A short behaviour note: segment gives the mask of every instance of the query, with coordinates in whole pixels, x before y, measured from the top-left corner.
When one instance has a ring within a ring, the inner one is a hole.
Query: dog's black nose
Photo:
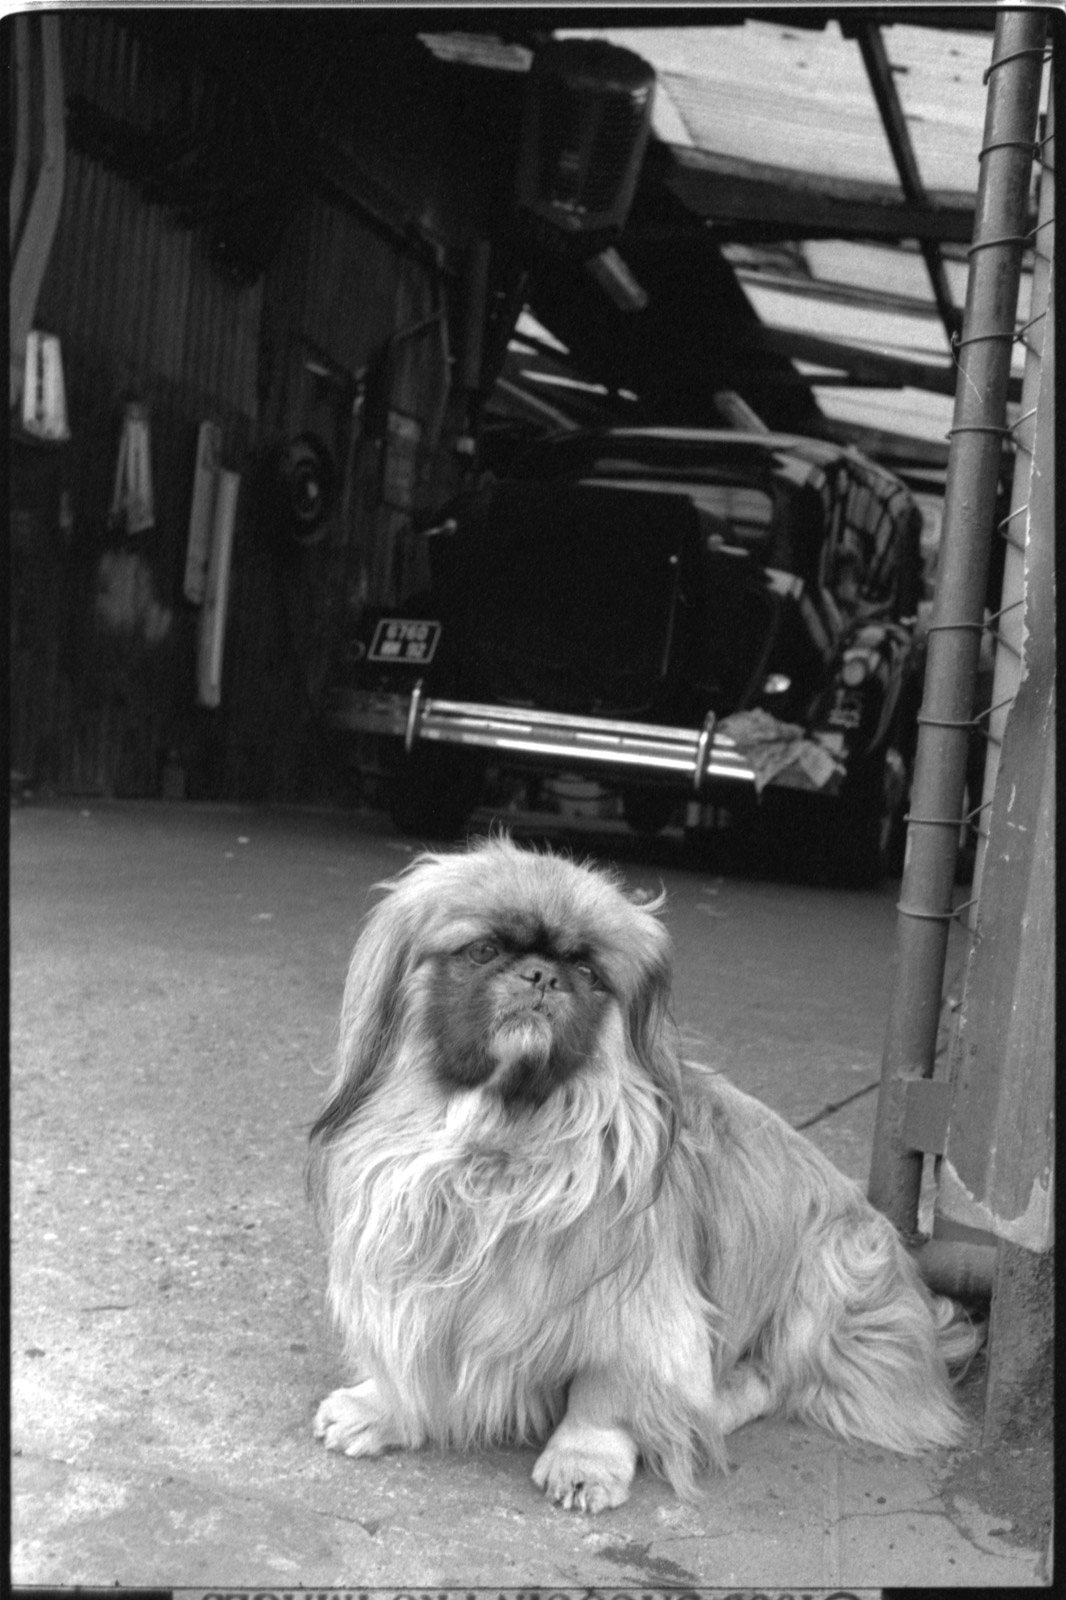
[[[521,980],[544,990],[559,988],[559,977],[552,963],[538,960],[531,960],[519,969],[517,975]]]

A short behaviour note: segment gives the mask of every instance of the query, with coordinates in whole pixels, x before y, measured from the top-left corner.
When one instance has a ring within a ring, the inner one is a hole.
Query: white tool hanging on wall
[[[113,525],[121,525],[129,535],[144,532],[154,527],[155,522],[151,467],[149,423],[147,409],[143,404],[132,402],[125,404],[110,516]]]
[[[222,433],[218,423],[203,421],[199,428],[183,587],[185,598],[193,604],[203,604],[207,589],[207,577],[221,464]]]
[[[212,521],[211,545],[203,607],[200,622],[198,661],[198,702],[212,709],[220,704],[223,655],[237,501],[241,474],[220,469]]]
[[[25,370],[22,391],[21,425],[29,433],[40,439],[59,442],[69,439],[65,387],[60,342],[56,336],[31,329],[26,339]]]

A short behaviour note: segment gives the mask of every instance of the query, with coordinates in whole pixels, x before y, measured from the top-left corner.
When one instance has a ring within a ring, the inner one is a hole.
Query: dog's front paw
[[[628,1497],[636,1465],[637,1447],[622,1429],[569,1425],[565,1419],[548,1443],[533,1469],[533,1482],[565,1509],[595,1513],[622,1505]]]
[[[326,1448],[353,1456],[373,1456],[402,1441],[397,1430],[390,1424],[387,1409],[373,1380],[366,1380],[355,1386],[335,1389],[319,1406],[314,1420],[314,1436],[323,1440]]]

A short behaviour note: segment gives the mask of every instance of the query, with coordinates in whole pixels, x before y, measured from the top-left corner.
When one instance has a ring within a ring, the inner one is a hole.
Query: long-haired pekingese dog
[[[495,838],[456,854],[421,854],[370,914],[352,957],[343,1003],[338,1074],[312,1134],[310,1182],[329,1245],[329,1299],[359,1381],[322,1401],[314,1427],[329,1449],[370,1456],[392,1446],[547,1439],[532,1477],[558,1503],[594,1513],[625,1501],[639,1457],[689,1495],[699,1466],[725,1464],[724,1435],[770,1411],[809,1419],[845,1436],[908,1452],[958,1441],[964,1427],[950,1395],[948,1364],[972,1354],[976,1336],[951,1303],[928,1294],[893,1228],[829,1162],[776,1114],[708,1070],[682,1060],[669,1016],[670,944],[655,904],[633,904],[608,873]]]

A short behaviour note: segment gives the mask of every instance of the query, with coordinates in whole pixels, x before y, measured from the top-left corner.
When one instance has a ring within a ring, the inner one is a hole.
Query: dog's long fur
[[[607,873],[493,838],[461,853],[419,856],[371,913],[352,958],[342,1010],[338,1074],[312,1136],[311,1187],[328,1238],[330,1303],[360,1381],[323,1401],[315,1428],[330,1447],[370,1455],[391,1445],[549,1439],[533,1478],[562,1504],[595,1511],[624,1501],[638,1455],[687,1495],[702,1464],[725,1465],[724,1435],[752,1417],[776,1410],[906,1453],[959,1441],[963,1428],[950,1393],[947,1365],[971,1354],[977,1339],[950,1302],[928,1294],[893,1228],[815,1148],[777,1115],[712,1072],[682,1060],[669,1014],[670,947],[655,904],[633,905]],[[442,959],[521,920],[589,955],[603,984],[595,1041],[580,1066],[541,1100],[509,1101],[491,1080],[458,1087],[443,1074],[433,1016]]]

